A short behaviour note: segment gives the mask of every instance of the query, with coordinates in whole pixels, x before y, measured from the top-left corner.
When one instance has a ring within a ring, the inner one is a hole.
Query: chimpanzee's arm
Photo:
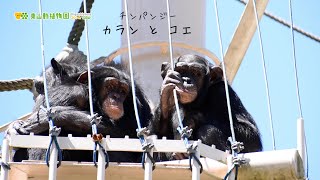
[[[53,121],[55,126],[63,128],[63,129],[75,132],[91,132],[91,127],[90,120],[88,117],[89,113],[86,111],[81,111],[74,107],[70,106],[54,106],[51,110],[53,113]],[[8,130],[6,134],[28,134],[31,132],[38,134],[47,131],[49,128],[49,124],[46,112],[40,110],[33,113],[28,120],[24,121],[18,121],[13,123]]]

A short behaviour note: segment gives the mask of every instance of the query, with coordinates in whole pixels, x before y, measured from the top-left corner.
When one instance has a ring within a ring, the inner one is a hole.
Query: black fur
[[[204,65],[202,68],[203,72],[207,72],[203,78],[203,82],[202,86],[198,91],[198,95],[195,100],[190,103],[182,104],[179,100],[179,105],[183,120],[183,125],[193,129],[192,136],[188,139],[192,140],[196,140],[200,139],[205,144],[210,145],[214,144],[216,148],[224,151],[226,150],[230,150],[230,146],[227,140],[231,135],[229,119],[228,114],[226,97],[224,83],[222,75],[222,70],[218,67],[214,67],[203,58],[196,55],[185,55],[178,58],[175,62],[175,64],[179,62],[188,62],[189,74],[191,79],[193,62],[197,62]],[[252,117],[244,106],[234,90],[228,84],[233,122],[236,140],[244,143],[245,149],[241,152],[247,152],[262,151],[262,145],[258,128]],[[162,103],[167,101],[160,101],[159,105],[156,107],[155,112],[154,119],[150,127],[151,131],[159,137],[165,136],[169,139],[180,139],[180,135],[176,130],[179,125],[176,110],[174,106],[163,104]],[[162,67],[162,77],[166,80],[171,77],[177,77],[176,80],[185,75],[178,74],[174,76],[171,75],[178,72],[168,71],[170,67],[168,63],[164,63]],[[166,119],[163,115],[164,111],[162,107],[170,106],[168,110],[169,115]],[[166,87],[168,83],[164,82],[162,89]],[[171,80],[170,79],[169,84],[175,81]],[[180,82],[176,84],[178,87]],[[161,97],[165,96],[161,93]]]

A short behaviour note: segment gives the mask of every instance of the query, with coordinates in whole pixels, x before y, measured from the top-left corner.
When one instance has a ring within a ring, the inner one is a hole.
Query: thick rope
[[[69,34],[68,40],[68,44],[78,45],[79,42],[82,35],[83,29],[84,31],[85,21],[76,19],[74,23],[72,29]],[[86,12],[84,10],[84,5],[82,1],[81,6],[79,10],[79,13],[83,13],[83,12],[88,13],[92,12],[91,11],[92,6],[94,2],[94,0],[87,0],[86,7]]]
[[[294,30],[302,35],[307,37],[315,41],[320,43],[320,37],[312,34],[298,27],[293,25],[293,30]],[[264,14],[265,15],[275,21],[276,21],[281,24],[289,28],[291,27],[290,23],[279,17],[278,17],[267,11],[265,11]],[[239,2],[245,5],[247,4],[247,2],[243,0],[236,0]]]
[[[0,81],[0,92],[7,91],[21,90],[26,89],[32,89],[33,87],[33,85],[34,79],[28,78],[22,78],[24,79],[19,79],[7,81]]]
[[[252,1],[255,15],[255,19],[256,21],[258,34],[260,47],[261,57],[263,67],[264,79],[266,91],[267,99],[268,112],[269,116],[270,127],[272,139],[273,150],[276,150],[275,138],[274,133],[273,122],[271,109],[271,105],[269,92],[269,88],[267,75],[265,62],[264,51],[261,34],[260,27],[259,19],[258,18],[258,14],[257,12],[255,0]]]

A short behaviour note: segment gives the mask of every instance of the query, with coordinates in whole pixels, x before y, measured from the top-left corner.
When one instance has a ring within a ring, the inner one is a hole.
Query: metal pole
[[[227,158],[228,171],[230,171],[233,167],[234,166],[233,161],[233,156],[231,155],[230,154]],[[233,170],[228,177],[227,179],[230,180],[234,180],[235,178],[235,174]]]
[[[56,147],[55,143],[52,143],[50,155],[49,171],[49,180],[56,180],[57,170],[57,165],[58,149]]]
[[[102,148],[98,147],[99,148],[98,151],[98,160],[97,175],[97,180],[105,180],[105,170],[106,170],[105,168],[106,162],[104,153]],[[104,148],[106,145],[106,143],[104,139],[101,143],[101,144]]]
[[[9,150],[8,139],[5,138],[3,141],[2,148],[2,162],[4,163],[8,163],[9,159]],[[1,166],[1,180],[6,180],[8,179],[9,169],[5,168],[3,167],[5,166]]]
[[[153,173],[153,164],[150,158],[146,157],[148,156],[146,154],[145,161],[145,167],[144,176],[144,180],[152,180],[153,175],[152,171]],[[152,143],[153,145],[153,140],[157,139],[157,136],[155,135],[150,135],[152,136],[148,136],[145,140],[146,140],[146,143]],[[153,157],[153,150],[152,148],[150,152],[149,152],[152,157]]]
[[[304,171],[306,168],[306,155],[305,138],[304,122],[303,118],[299,118],[297,121],[297,148],[303,163]],[[307,172],[304,172],[304,177],[306,173]]]
[[[200,165],[193,157],[192,162],[192,180],[200,180]],[[200,160],[200,152],[197,150],[194,155]],[[194,146],[197,146],[198,142],[194,142]]]

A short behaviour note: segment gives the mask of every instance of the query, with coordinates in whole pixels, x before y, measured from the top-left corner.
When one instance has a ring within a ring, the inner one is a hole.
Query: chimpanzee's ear
[[[42,77],[38,77],[34,79],[34,86],[36,91],[40,94],[44,94],[44,85],[43,78]]]
[[[163,79],[164,79],[166,75],[168,70],[170,67],[170,63],[166,62],[163,62],[161,68],[161,75]]]
[[[87,84],[88,82],[88,71],[86,71],[82,73],[78,76],[77,81],[78,82],[82,84]],[[94,74],[92,70],[91,72],[91,78],[95,77],[94,76]]]
[[[51,60],[51,65],[53,69],[53,72],[58,75],[58,73],[61,77],[65,76],[69,76],[68,75],[61,64],[53,58]]]
[[[219,67],[215,66],[211,66],[210,69],[210,83],[213,84],[215,83],[223,80],[223,70]]]

